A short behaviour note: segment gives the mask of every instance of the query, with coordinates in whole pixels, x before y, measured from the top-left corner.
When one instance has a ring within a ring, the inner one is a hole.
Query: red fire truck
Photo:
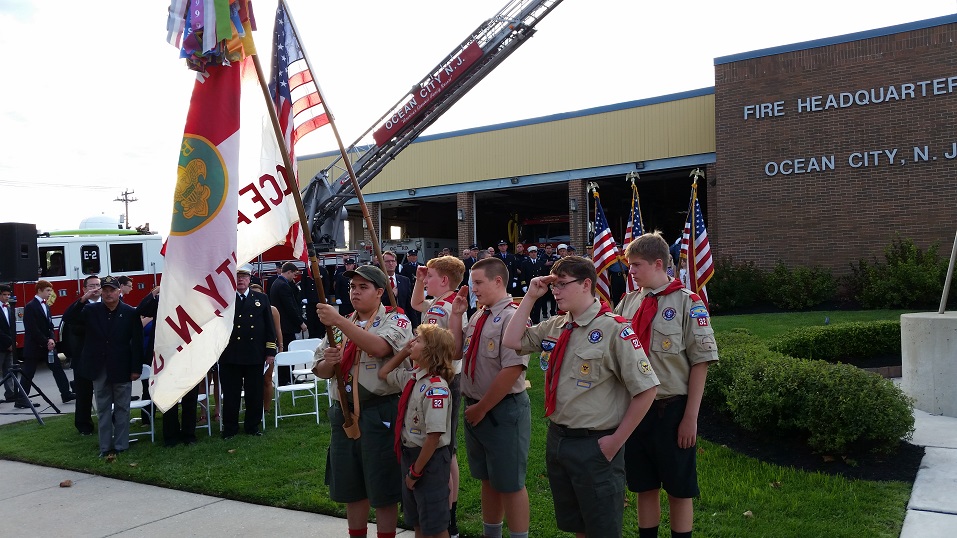
[[[165,261],[161,255],[162,239],[159,235],[115,228],[111,229],[79,229],[46,233],[37,238],[39,268],[37,279],[13,282],[13,293],[17,300],[16,310],[17,326],[17,348],[23,348],[23,308],[36,294],[36,281],[40,279],[50,281],[54,288],[54,302],[50,309],[55,327],[59,327],[61,318],[67,307],[83,294],[83,279],[90,275],[129,276],[133,281],[133,288],[129,295],[123,297],[124,302],[136,306],[152,288],[159,284]]]

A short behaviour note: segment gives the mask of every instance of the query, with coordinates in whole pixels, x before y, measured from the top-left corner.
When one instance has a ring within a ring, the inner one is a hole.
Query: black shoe
[[[14,407],[20,409],[30,409],[31,406],[19,403],[16,403]],[[36,403],[32,403],[32,408],[33,407],[39,407],[40,404]]]
[[[112,454],[116,455],[111,451],[101,451],[98,456],[100,458],[104,458]]]
[[[132,396],[131,399],[131,401],[138,401],[140,398],[140,396]]]
[[[263,432],[262,431],[258,431],[252,434],[250,435],[259,436],[263,436]]]
[[[91,431],[79,431],[79,434],[85,436],[89,436],[93,435],[93,432]]]
[[[75,392],[76,388],[75,387],[75,380],[71,380],[70,382],[69,380],[69,384],[71,391]]]
[[[76,400],[76,394],[71,392],[62,396],[62,400],[64,404],[68,403],[72,401]]]
[[[188,439],[184,439],[182,442],[183,445],[188,446],[197,444],[197,439],[195,438],[192,438]]]
[[[225,441],[227,441],[235,437],[235,434],[224,434],[226,433],[222,434],[222,439]]]

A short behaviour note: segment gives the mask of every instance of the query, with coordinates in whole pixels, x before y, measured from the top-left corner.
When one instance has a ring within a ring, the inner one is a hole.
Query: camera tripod
[[[23,387],[17,374],[21,372],[20,365],[14,361],[9,371],[0,380],[0,386],[6,386],[7,380],[12,381],[16,388],[15,392],[16,396],[11,400],[4,400],[15,403],[20,396],[24,396],[29,404],[29,408],[32,412],[40,425],[45,425],[37,409],[33,404]],[[57,414],[62,413],[55,405],[31,379],[30,386]],[[4,412],[0,414],[8,415],[11,414],[23,414],[19,413]]]

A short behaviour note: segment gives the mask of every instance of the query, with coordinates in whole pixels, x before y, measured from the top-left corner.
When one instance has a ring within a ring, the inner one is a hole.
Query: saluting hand
[[[453,315],[460,316],[465,313],[468,309],[469,290],[468,286],[462,286],[458,291],[452,303],[451,311]]]
[[[536,299],[544,295],[548,290],[549,284],[557,280],[557,275],[546,275],[548,276],[534,277],[529,284],[528,289],[525,295],[526,298],[530,297]]]
[[[417,280],[426,278],[428,275],[428,267],[426,266],[419,266],[416,268],[416,272],[415,277]]]

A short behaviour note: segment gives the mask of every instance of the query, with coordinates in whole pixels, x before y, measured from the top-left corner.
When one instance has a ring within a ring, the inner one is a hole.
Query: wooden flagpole
[[[340,154],[349,174],[351,184],[359,203],[363,217],[369,231],[375,255],[381,269],[385,271],[384,261],[378,237],[362,193],[354,170],[335,123],[334,117],[329,107],[318,81],[313,74],[313,82],[316,86],[320,99],[321,104],[326,114],[340,150]],[[303,58],[310,73],[314,73],[310,61],[294,19],[285,0],[279,0],[291,25],[297,41],[303,54]],[[397,301],[391,286],[387,286],[386,292],[393,307],[397,307]]]

